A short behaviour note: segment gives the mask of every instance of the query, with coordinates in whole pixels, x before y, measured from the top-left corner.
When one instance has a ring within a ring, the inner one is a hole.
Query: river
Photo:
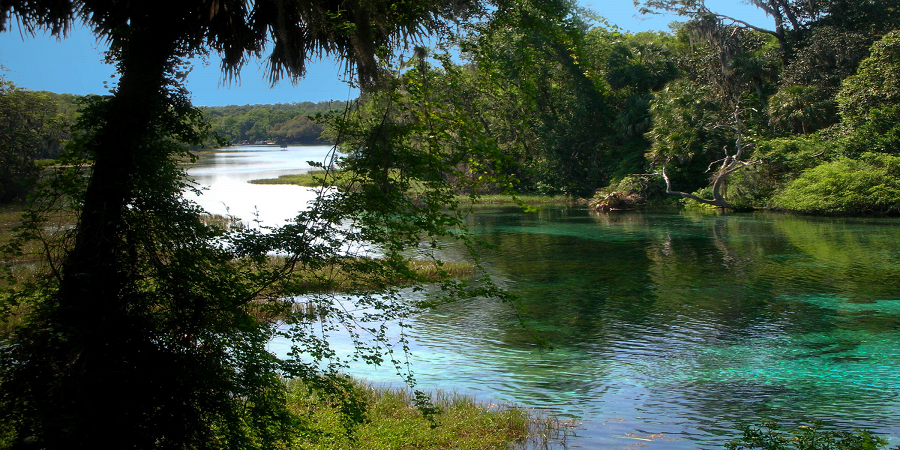
[[[568,448],[626,449],[630,448],[669,449],[717,448],[738,434],[737,424],[771,418],[788,427],[817,419],[832,427],[869,429],[898,445],[900,437],[900,219],[826,219],[764,213],[733,214],[693,211],[648,211],[601,214],[574,207],[551,207],[527,214],[516,208],[482,208],[468,219],[471,230],[492,246],[482,249],[485,265],[498,282],[523,298],[521,319],[507,306],[488,299],[465,300],[428,311],[407,324],[412,343],[412,364],[420,388],[458,391],[485,400],[540,408],[578,423]],[[308,170],[307,160],[322,161],[329,151],[327,147],[291,147],[283,151],[270,148],[239,148],[203,155],[189,174],[209,189],[197,201],[208,210],[279,224],[313,198],[310,190],[294,186],[256,186],[245,181]],[[353,375],[375,382],[401,384],[392,368],[353,365]],[[549,348],[537,348],[534,334],[546,340]],[[272,352],[283,351],[283,343],[273,342]]]

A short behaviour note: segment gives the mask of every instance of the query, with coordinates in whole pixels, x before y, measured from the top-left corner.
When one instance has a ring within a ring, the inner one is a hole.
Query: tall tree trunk
[[[150,413],[151,405],[139,405],[147,396],[138,393],[151,391],[153,386],[139,386],[134,373],[147,366],[140,359],[152,356],[143,351],[149,338],[130,312],[134,305],[129,305],[124,294],[134,280],[132,265],[125,260],[128,246],[126,212],[135,197],[135,183],[141,176],[139,153],[156,115],[165,107],[165,76],[175,47],[172,43],[149,31],[134,29],[118,57],[121,76],[114,96],[106,106],[101,127],[92,142],[93,163],[76,230],[74,244],[64,263],[58,296],[59,306],[54,321],[65,340],[62,348],[64,361],[59,384],[53,391],[60,403],[61,425],[68,428],[55,437],[63,441],[76,437],[74,448],[90,445],[113,448],[153,443],[140,441],[147,431],[134,428],[143,421],[137,415]],[[129,408],[122,407],[122,402],[130,402]]]

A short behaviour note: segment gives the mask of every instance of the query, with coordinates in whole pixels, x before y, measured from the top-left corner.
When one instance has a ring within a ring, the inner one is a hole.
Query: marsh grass
[[[309,187],[322,187],[327,179],[329,185],[339,185],[344,181],[349,180],[349,175],[338,170],[330,171],[326,177],[326,170],[315,170],[303,174],[283,175],[276,178],[251,180],[250,183],[255,184],[275,185],[282,184]],[[488,205],[522,205],[530,207],[545,205],[566,205],[584,202],[567,196],[527,195],[490,194],[492,195],[479,195],[474,203]],[[460,194],[456,196],[456,201],[462,204],[472,204],[472,196]]]
[[[442,261],[411,259],[406,261],[410,270],[410,277],[405,277],[399,273],[395,273],[393,277],[389,279],[368,280],[352,269],[354,263],[365,264],[366,260],[362,258],[354,258],[349,264],[331,264],[315,269],[309,269],[299,268],[295,274],[293,286],[295,291],[306,293],[350,292],[374,288],[376,283],[384,284],[395,287],[407,286],[416,282],[437,282],[451,278],[458,278],[472,275],[475,271],[475,266],[467,262],[455,261]],[[283,265],[285,261],[284,257],[274,256],[269,258],[270,266],[275,267]]]
[[[399,271],[386,271],[387,275],[382,274],[374,277],[366,277],[354,266],[370,264],[378,264],[379,260],[360,258],[349,258],[342,263],[330,264],[313,269],[301,267],[295,268],[292,274],[284,278],[283,283],[270,293],[263,293],[258,300],[249,305],[253,314],[258,320],[270,322],[285,319],[288,315],[304,317],[313,321],[328,316],[327,308],[323,308],[314,301],[306,302],[297,300],[297,296],[312,294],[351,294],[384,287],[402,287],[420,283],[435,283],[454,278],[461,278],[473,275],[476,267],[468,262],[424,260],[412,259],[405,262],[410,270],[405,274]],[[286,258],[277,256],[270,256],[264,266],[256,270],[278,270],[286,265]],[[276,292],[289,292],[289,296],[276,296]]]
[[[329,185],[339,184],[342,180],[347,178],[348,175],[339,170],[332,170],[328,171],[322,170],[312,170],[306,173],[298,174],[282,175],[277,178],[251,180],[248,182],[252,184],[271,185],[295,185],[307,187],[323,187],[327,179]]]
[[[216,214],[202,214],[200,217],[201,222],[205,225],[217,228],[223,230],[244,229],[245,225],[241,220],[235,217]]]
[[[569,438],[576,436],[576,429],[583,424],[576,419],[562,420],[543,410],[528,409],[528,426],[527,437],[512,444],[509,450],[564,450],[568,448],[568,442]]]
[[[0,252],[0,294],[15,289],[14,285],[26,283],[35,277],[48,274],[44,244],[38,240],[25,241],[18,252]],[[292,279],[291,290],[297,293],[332,293],[356,291],[374,287],[355,273],[347,270],[345,265],[329,265],[315,269],[298,269]],[[423,260],[408,260],[411,277],[398,276],[380,282],[397,287],[409,285],[415,282],[438,282],[449,278],[471,276],[474,272],[474,266],[466,262]],[[276,320],[291,312],[315,318],[321,313],[314,303],[301,303],[263,300],[250,305],[259,320]],[[16,237],[15,227],[22,223],[22,216],[25,204],[0,205],[0,251]],[[28,304],[18,304],[7,309],[0,321],[0,332],[8,331],[16,327],[29,310]],[[204,215],[200,218],[205,224],[226,230],[243,228],[244,224],[238,219],[220,215]],[[74,217],[59,217],[51,220],[45,232],[50,236],[75,222]],[[274,269],[285,263],[285,257],[271,256],[267,263],[267,269]]]
[[[417,395],[407,389],[382,388],[352,380],[330,390],[312,387],[298,380],[288,382],[288,405],[291,412],[306,419],[308,430],[296,438],[291,447],[299,449],[344,450],[364,449],[368,450],[435,449],[503,450],[513,447],[538,449],[565,448],[565,436],[572,434],[567,423],[541,415],[533,416],[529,411],[504,404],[478,402],[469,396],[441,391]]]
[[[497,194],[493,195],[482,195],[477,198],[476,204],[495,205],[512,205],[529,207],[551,205],[562,205],[583,204],[584,200],[574,199],[572,197],[564,196],[532,195],[521,195],[513,196],[505,194]],[[469,196],[459,196],[460,202],[471,202]]]
[[[41,213],[45,221],[38,227],[29,230],[30,239],[21,239],[18,227],[23,224],[23,213],[28,209],[24,203],[0,205],[0,334],[8,334],[21,325],[32,308],[29,297],[20,295],[24,287],[50,273],[47,257],[48,252],[57,257],[58,244],[52,241],[62,236],[59,232],[72,226],[75,222],[74,214],[65,212]]]

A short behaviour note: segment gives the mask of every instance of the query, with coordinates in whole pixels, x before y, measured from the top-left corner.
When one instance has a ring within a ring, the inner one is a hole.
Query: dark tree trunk
[[[142,175],[139,155],[156,115],[165,107],[165,76],[175,47],[171,42],[151,32],[134,30],[118,58],[121,76],[114,97],[109,101],[103,114],[103,122],[91,145],[93,164],[76,231],[74,243],[64,262],[59,293],[57,315],[54,319],[64,340],[60,349],[62,362],[58,384],[52,388],[50,401],[59,403],[60,425],[67,428],[60,430],[50,439],[59,439],[60,448],[68,442],[69,447],[119,448],[149,445],[147,432],[135,425],[144,423],[139,416],[152,413],[153,386],[146,385],[148,364],[152,361],[152,346],[146,328],[142,326],[140,316],[131,313],[135,308],[126,292],[133,289],[134,276],[133,267],[127,260],[129,253],[127,211],[136,195],[136,182]]]

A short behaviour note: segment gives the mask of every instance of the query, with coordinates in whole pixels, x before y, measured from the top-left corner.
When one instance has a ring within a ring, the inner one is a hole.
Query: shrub
[[[726,450],[748,450],[753,449],[772,450],[876,450],[885,448],[887,441],[864,430],[844,431],[832,431],[822,430],[820,422],[807,426],[801,426],[791,431],[781,431],[774,422],[763,422],[762,424],[743,426],[743,438],[731,442],[725,445]],[[894,449],[900,449],[900,445]]]
[[[900,157],[883,154],[865,153],[859,159],[843,158],[823,164],[803,172],[800,177],[790,182],[782,194],[774,198],[773,203],[776,208],[811,213],[864,215],[869,214],[895,214],[900,212]]]

